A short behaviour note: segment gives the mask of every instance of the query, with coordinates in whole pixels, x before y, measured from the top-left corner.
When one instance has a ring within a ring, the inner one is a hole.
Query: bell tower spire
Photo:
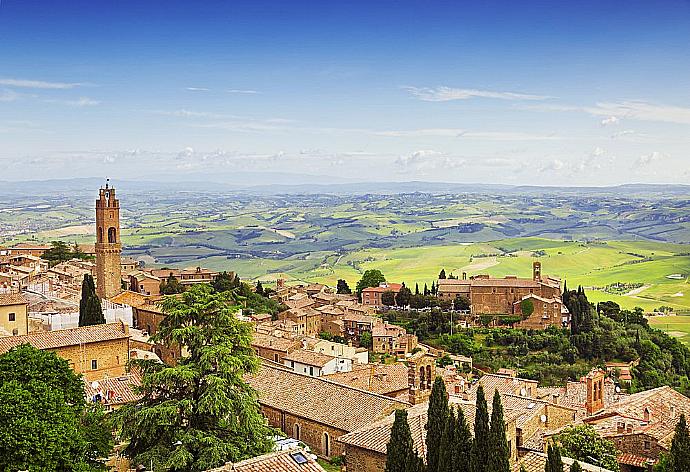
[[[96,242],[95,246],[96,258],[97,293],[99,297],[109,299],[121,292],[121,247],[119,213],[119,201],[115,195],[115,189],[110,187],[108,178],[105,185],[99,191],[99,197],[96,201]]]

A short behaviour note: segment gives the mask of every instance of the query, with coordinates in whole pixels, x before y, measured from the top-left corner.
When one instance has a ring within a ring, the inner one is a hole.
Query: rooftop
[[[359,368],[350,372],[340,372],[326,376],[326,378],[335,382],[351,386],[363,390],[383,395],[408,389],[408,367],[399,363],[393,364],[373,364],[363,365]]]
[[[236,463],[228,463],[221,467],[207,471],[210,472],[297,472],[326,472],[304,449],[299,448],[275,452],[255,457]]]
[[[0,306],[7,306],[28,304],[27,300],[21,294],[17,293],[5,293],[0,295]]]
[[[325,354],[302,349],[298,349],[284,356],[284,360],[292,361],[311,366],[322,367],[331,361],[335,359],[335,357]]]
[[[45,332],[38,332],[25,335],[0,338],[0,353],[6,352],[13,348],[22,344],[29,344],[41,350],[58,348],[68,346],[113,340],[129,338],[128,329],[123,323],[112,323]]]

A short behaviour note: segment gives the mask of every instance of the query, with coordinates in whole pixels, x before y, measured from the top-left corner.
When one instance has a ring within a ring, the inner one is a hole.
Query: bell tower
[[[119,203],[115,195],[115,189],[110,187],[107,180],[105,187],[99,189],[99,197],[96,201],[96,242],[95,246],[96,258],[96,274],[97,278],[96,285],[97,294],[101,298],[109,299],[121,292],[121,247],[119,213]]]

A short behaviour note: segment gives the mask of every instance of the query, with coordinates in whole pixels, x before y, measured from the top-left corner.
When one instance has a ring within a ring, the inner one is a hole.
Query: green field
[[[685,315],[683,316],[660,316],[650,317],[649,320],[650,325],[662,330],[686,344],[690,345],[690,315]]]

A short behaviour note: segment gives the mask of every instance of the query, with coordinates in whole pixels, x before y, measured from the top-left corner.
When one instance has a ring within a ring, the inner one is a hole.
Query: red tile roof
[[[21,294],[17,293],[7,293],[5,294],[0,294],[0,306],[6,306],[17,305],[28,304],[27,300]]]
[[[311,456],[302,449],[293,449],[291,450],[279,451],[259,456],[235,463],[228,463],[220,468],[212,469],[207,472],[326,472]]]
[[[362,292],[375,292],[382,293],[388,291],[398,292],[402,288],[402,284],[392,283],[387,283],[385,286],[369,287],[362,290]]]
[[[0,353],[6,352],[13,348],[22,344],[29,344],[41,350],[52,349],[68,346],[113,340],[129,338],[125,325],[121,323],[112,323],[61,330],[33,333],[25,335],[0,338]]]

